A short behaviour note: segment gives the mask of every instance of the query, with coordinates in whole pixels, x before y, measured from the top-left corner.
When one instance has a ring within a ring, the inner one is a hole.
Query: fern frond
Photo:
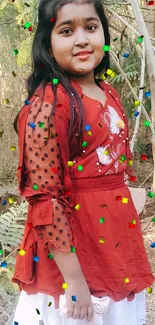
[[[28,203],[25,201],[18,205],[15,201],[9,209],[10,210],[0,216],[0,243],[3,248],[3,251],[6,250],[10,252],[12,250],[12,246],[17,247],[21,242],[23,236],[26,218],[27,215]]]
[[[30,55],[31,51],[30,51],[32,39],[33,36],[29,36],[27,39],[22,42],[18,55],[17,59],[17,63],[18,67],[22,67],[24,64],[28,64],[30,60]]]
[[[21,0],[16,0],[14,3],[14,7],[16,8],[19,13],[23,13],[24,9],[23,5]]]
[[[7,5],[7,1],[5,0],[0,4],[0,11],[3,11],[6,5]]]

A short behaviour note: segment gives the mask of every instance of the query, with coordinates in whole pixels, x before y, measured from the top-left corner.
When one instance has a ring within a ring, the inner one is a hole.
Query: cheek
[[[105,41],[104,34],[102,32],[98,33],[95,37],[94,41],[94,45],[99,52],[99,49],[102,53],[103,49],[104,44],[105,46]]]

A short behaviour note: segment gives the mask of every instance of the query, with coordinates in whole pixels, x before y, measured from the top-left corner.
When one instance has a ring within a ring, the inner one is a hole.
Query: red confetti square
[[[129,228],[132,229],[130,228],[135,228],[135,224],[129,223]]]
[[[122,197],[120,196],[116,196],[116,201],[121,201],[122,199]]]
[[[73,194],[69,191],[67,191],[66,193],[65,191],[65,196],[69,196],[68,197],[72,195]]]
[[[141,160],[146,161],[147,160],[147,156],[145,155],[141,155]]]
[[[151,6],[153,6],[155,4],[154,1],[148,1],[148,5]]]
[[[22,167],[18,167],[17,170],[22,171],[24,169]]]
[[[33,31],[33,27],[31,25],[28,29],[29,31]]]
[[[136,176],[130,176],[130,181],[135,182],[136,182],[137,179]]]
[[[32,223],[27,223],[27,225],[30,229],[34,227],[33,226]]]
[[[59,170],[55,167],[52,168],[53,173],[57,173],[58,171]]]
[[[50,22],[54,22],[55,20],[54,16],[53,18],[50,19]]]

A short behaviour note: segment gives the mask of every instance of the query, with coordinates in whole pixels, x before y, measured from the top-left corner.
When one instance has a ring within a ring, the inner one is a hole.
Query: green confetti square
[[[82,147],[87,147],[88,146],[88,142],[84,141],[82,145]]]
[[[149,123],[151,122],[147,120],[145,121],[144,122],[144,126],[149,127],[151,123]]]
[[[39,122],[39,126],[40,128],[44,128],[45,123],[43,122]]]
[[[82,171],[84,167],[80,165],[79,165],[77,169],[79,170],[77,171]]]
[[[24,25],[24,27],[28,29],[31,25],[29,22],[26,22]]]
[[[155,195],[152,191],[149,191],[148,196],[151,198],[153,198]]]
[[[58,84],[59,80],[55,78],[53,78],[52,82],[54,85]]]
[[[39,316],[40,314],[40,312],[37,308],[36,311]]]
[[[142,43],[143,41],[144,36],[139,36],[141,37],[138,37],[137,41],[138,43]]]
[[[50,253],[47,258],[51,259],[55,258],[54,257],[52,253]]]
[[[126,156],[124,155],[122,155],[121,158],[122,161],[125,161],[126,160]]]
[[[109,52],[110,48],[110,46],[108,45],[104,45],[103,49],[105,53],[106,52]]]
[[[12,52],[16,55],[18,55],[18,53],[19,53],[17,49],[16,49]]]
[[[76,250],[74,246],[73,246],[71,246],[71,252],[74,252],[75,254]]]
[[[105,221],[105,219],[104,218],[100,218],[100,223],[104,223]]]
[[[37,184],[34,184],[32,188],[35,190],[38,190],[38,188]]]

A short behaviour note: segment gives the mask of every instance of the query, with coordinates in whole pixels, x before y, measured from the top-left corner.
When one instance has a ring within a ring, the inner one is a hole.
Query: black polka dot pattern
[[[68,205],[66,209],[65,204],[67,205],[67,198],[63,197],[66,203],[62,205],[59,201],[59,197],[64,193],[63,181],[64,177],[62,167],[62,163],[61,147],[59,143],[59,138],[57,130],[56,130],[55,115],[51,116],[50,115],[52,108],[52,103],[53,99],[52,97],[51,89],[48,85],[48,90],[45,91],[45,95],[46,101],[44,100],[41,107],[41,98],[38,97],[34,104],[31,105],[31,110],[29,110],[28,118],[26,127],[25,142],[25,152],[24,161],[27,172],[27,179],[25,185],[33,190],[33,185],[36,184],[40,193],[48,195],[48,201],[51,195],[50,201],[52,206],[51,223],[46,221],[46,215],[42,219],[43,223],[38,226],[34,227],[35,234],[38,244],[44,251],[48,251],[54,245],[61,250],[70,250],[70,248],[73,244],[73,236],[70,224],[69,225],[68,218],[71,219]],[[65,118],[63,108],[63,104],[59,109],[58,115],[62,115],[62,121],[65,121]],[[30,121],[36,124],[35,129],[29,126]],[[64,125],[64,130],[68,130],[69,124]],[[46,205],[46,200],[41,203]],[[48,92],[50,94],[48,100],[47,98]],[[69,123],[67,118],[65,123]],[[36,195],[36,191],[34,190],[34,196]],[[66,139],[67,144],[68,139]]]

